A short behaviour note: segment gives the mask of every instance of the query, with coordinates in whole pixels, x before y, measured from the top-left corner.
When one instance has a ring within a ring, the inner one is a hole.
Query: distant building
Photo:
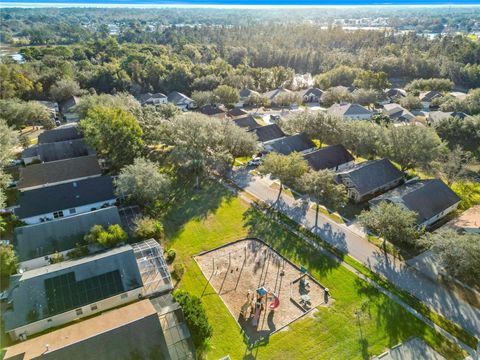
[[[248,99],[248,98],[254,94],[256,95],[260,95],[259,93],[246,87],[245,87],[241,89],[239,93],[240,99],[243,102]]]
[[[299,92],[300,96],[301,96],[304,103],[319,103],[322,96],[324,92],[321,89],[312,87],[307,89],[306,89]]]
[[[241,118],[237,118],[232,120],[235,124],[236,125],[242,128],[244,128],[248,130],[252,130],[261,126],[255,119],[253,116],[249,115]]]
[[[38,144],[25,149],[22,153],[22,159],[26,165],[36,161],[44,162],[48,162],[77,157],[91,155],[95,155],[95,151],[87,145],[83,139],[74,139],[76,140],[71,140],[49,143]]]
[[[451,117],[456,117],[462,120],[470,116],[462,112],[457,111],[453,112],[434,111],[430,111],[432,112],[429,112],[427,118],[427,122],[431,125]]]
[[[431,102],[435,99],[443,96],[440,92],[436,91],[422,91],[424,92],[420,92],[419,98],[422,104],[423,109],[425,110],[429,110]]]
[[[370,206],[375,206],[384,201],[396,204],[406,209],[413,211],[417,213],[417,224],[421,227],[429,227],[443,218],[453,211],[457,209],[461,199],[444,183],[439,179],[430,179],[428,180],[416,180],[410,181],[392,190],[369,201]]]
[[[83,156],[75,158],[61,160],[38,164],[34,164],[24,167],[20,167],[19,181],[17,187],[21,191],[26,191],[41,187],[46,187],[55,185],[66,182],[70,182],[74,180],[80,180],[93,177],[101,176],[101,170],[95,155],[90,156]]]
[[[70,123],[78,122],[80,120],[80,116],[75,111],[75,106],[79,104],[80,98],[75,96],[72,96],[67,99],[59,103],[59,108],[65,122]]]
[[[197,105],[194,100],[193,100],[184,94],[176,91],[172,91],[174,92],[169,93],[167,99],[169,103],[171,103],[175,105],[183,111],[185,111],[196,108],[198,106]]]
[[[270,142],[264,146],[267,151],[274,151],[284,155],[288,155],[294,152],[298,152],[304,154],[314,151],[316,148],[315,144],[304,134],[297,134],[290,136],[280,138]]]
[[[25,271],[48,265],[51,255],[57,252],[65,256],[68,251],[75,248],[76,244],[84,244],[84,235],[89,232],[94,225],[101,225],[105,227],[117,224],[121,224],[120,216],[117,207],[113,206],[64,218],[60,218],[35,224],[17,227],[14,231],[14,240],[15,248],[19,261],[19,268]]]
[[[401,122],[408,123],[416,118],[411,112],[401,106],[397,104],[391,103],[393,104],[385,104],[383,107],[383,113],[389,116],[392,121],[397,122]]]
[[[126,245],[103,252],[73,260],[69,260],[25,272],[12,276],[8,293],[8,303],[11,307],[3,314],[6,333],[14,340],[23,340],[32,335],[53,327],[64,325],[76,319],[83,318],[136,300],[140,297],[170,291],[172,286],[168,269],[162,255],[163,251],[154,239],[132,245]]]
[[[290,94],[293,92],[283,87],[280,87],[280,88],[267,92],[263,94],[270,102],[270,103],[274,105],[277,104],[278,97],[283,94]]]
[[[373,112],[369,110],[358,104],[335,104],[328,108],[327,112],[333,115],[341,117],[345,119],[364,120],[368,120],[372,118]]]
[[[218,106],[214,104],[208,104],[202,106],[198,109],[201,113],[208,116],[215,117],[223,119],[226,117],[226,111],[222,106]]]
[[[341,172],[337,176],[337,181],[343,184],[347,189],[347,193],[349,198],[356,202],[360,202],[368,198],[392,189],[402,183],[404,174],[399,170],[387,159],[381,159],[379,160],[374,160],[361,163],[353,167]]]
[[[402,98],[407,96],[407,92],[403,89],[397,88],[392,88],[385,91],[385,94],[388,100],[392,102],[396,102],[400,100]]]
[[[228,111],[227,112],[227,116],[231,118],[234,118],[243,117],[249,114],[248,113],[248,112],[238,107],[234,107],[236,108],[231,109]]]
[[[137,96],[136,98],[142,106],[147,105],[160,105],[165,104],[169,101],[166,95],[162,93],[145,93]]]
[[[315,151],[308,153],[303,156],[306,161],[308,162],[310,167],[315,171],[327,169],[338,171],[343,170],[350,167],[354,164],[354,160],[353,156],[349,153],[343,145],[338,144],[325,147]]]
[[[17,217],[28,224],[33,224],[41,222],[74,215],[113,205],[116,203],[112,179],[110,176],[102,176],[66,183],[62,183],[57,185],[30,190],[21,192],[18,200],[18,206],[14,208],[14,212]]]
[[[270,124],[272,125],[269,125],[258,127],[250,131],[256,134],[258,140],[263,143],[266,144],[277,139],[278,139],[282,138],[286,136],[279,126],[275,124]]]

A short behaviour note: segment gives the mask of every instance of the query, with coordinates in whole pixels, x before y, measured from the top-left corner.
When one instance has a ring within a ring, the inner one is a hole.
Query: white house
[[[14,210],[15,215],[21,220],[28,224],[32,224],[82,213],[113,205],[116,203],[112,179],[110,176],[100,176],[77,181],[70,182],[21,192],[19,196],[18,205]]]
[[[196,109],[197,105],[194,100],[193,100],[187,96],[182,93],[176,91],[172,91],[174,92],[169,93],[167,99],[168,102],[171,103],[175,105],[183,111],[187,111],[191,109]]]
[[[329,113],[341,117],[345,119],[362,120],[368,120],[372,118],[373,112],[358,104],[335,104],[326,110]]]

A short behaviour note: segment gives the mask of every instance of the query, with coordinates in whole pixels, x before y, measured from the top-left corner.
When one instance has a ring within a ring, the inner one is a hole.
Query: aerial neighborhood
[[[57,9],[64,17],[62,36],[53,34],[62,25],[44,9],[31,10],[52,22],[49,39],[34,35],[43,21],[24,10],[9,9],[2,17],[9,42],[22,58],[4,55],[0,64],[0,165],[1,351],[4,359],[284,359],[476,359],[480,352],[480,61],[480,40],[473,29],[480,24],[480,12],[454,9],[456,23],[448,22],[443,9],[428,10],[412,31],[411,17],[399,8],[380,19],[366,9],[357,15],[344,9],[343,18],[316,27],[314,15],[323,19],[323,13],[235,10],[177,9],[127,10],[119,6],[105,18],[95,9]],[[435,13],[445,17],[439,34],[421,24],[437,22]],[[478,22],[466,24],[470,15]],[[450,52],[460,46],[456,57]]]

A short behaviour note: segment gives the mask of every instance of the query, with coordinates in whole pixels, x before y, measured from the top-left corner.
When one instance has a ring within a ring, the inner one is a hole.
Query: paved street
[[[241,188],[268,203],[273,204],[276,209],[320,235],[326,241],[349,254],[376,272],[385,276],[389,281],[412,294],[424,302],[440,314],[457,323],[472,334],[480,338],[480,310],[457,298],[455,294],[436,282],[428,278],[403,262],[383,252],[377,247],[367,241],[362,231],[354,225],[349,226],[337,223],[319,212],[318,217],[309,202],[303,199],[295,200],[284,192],[277,202],[278,188],[271,188],[271,179],[252,176],[245,168],[239,168],[232,173],[232,178]]]

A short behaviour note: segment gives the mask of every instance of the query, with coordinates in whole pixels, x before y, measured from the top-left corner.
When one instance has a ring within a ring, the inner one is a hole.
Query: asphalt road
[[[320,235],[323,239],[343,251],[348,253],[353,257],[367,266],[372,270],[384,276],[391,282],[400,288],[407,291],[422,301],[427,305],[450,320],[455,322],[472,334],[480,339],[480,310],[459,299],[455,294],[440,284],[432,280],[405,263],[385,253],[380,249],[366,240],[364,232],[354,225],[338,224],[326,216],[313,210],[310,202],[304,199],[296,200],[284,192],[277,202],[278,188],[270,188],[272,181],[268,178],[263,178],[249,174],[246,168],[238,168],[231,175],[232,180],[243,189],[270,204],[289,217]]]

